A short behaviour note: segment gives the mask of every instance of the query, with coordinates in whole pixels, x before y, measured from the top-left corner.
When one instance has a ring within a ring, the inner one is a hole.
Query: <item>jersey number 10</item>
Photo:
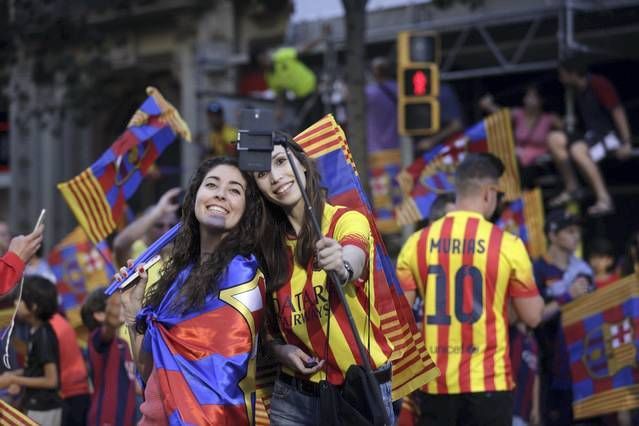
[[[480,270],[476,267],[471,265],[464,265],[459,268],[455,274],[455,302],[454,311],[456,319],[462,323],[473,324],[481,317],[483,310],[483,277]],[[448,312],[448,293],[446,272],[441,265],[429,265],[428,274],[432,274],[436,276],[435,287],[435,314],[426,316],[427,324],[432,325],[451,325],[451,317]],[[469,277],[472,285],[472,308],[469,313],[464,311],[465,299],[464,283],[467,277]]]

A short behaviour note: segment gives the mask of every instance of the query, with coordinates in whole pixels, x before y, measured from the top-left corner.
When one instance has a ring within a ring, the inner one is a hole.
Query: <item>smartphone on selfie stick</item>
[[[271,155],[275,145],[282,145],[299,187],[302,188],[300,173],[293,160],[290,150],[292,139],[290,135],[274,129],[275,120],[272,110],[256,109],[246,109],[241,111],[239,134],[237,146],[239,166],[241,170],[249,172],[269,172],[271,168]],[[356,341],[370,390],[380,407],[385,406],[365,348],[360,338],[348,304],[345,298],[339,277],[333,271],[328,274],[338,295],[340,302],[346,313],[349,324]],[[323,235],[320,224],[310,202],[306,191],[300,190],[306,209],[317,235]],[[388,414],[383,409],[385,425],[390,425]]]

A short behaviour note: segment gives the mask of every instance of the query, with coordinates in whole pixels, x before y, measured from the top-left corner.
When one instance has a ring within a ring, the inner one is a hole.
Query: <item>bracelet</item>
[[[354,272],[352,267],[349,262],[344,260],[343,263],[344,268],[347,272],[348,276],[345,282],[343,283],[345,284],[352,281],[353,280]]]

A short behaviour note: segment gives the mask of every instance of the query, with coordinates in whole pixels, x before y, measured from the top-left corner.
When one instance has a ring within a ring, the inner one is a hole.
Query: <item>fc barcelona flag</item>
[[[57,288],[62,306],[71,325],[76,328],[81,325],[80,309],[87,296],[93,289],[104,286],[110,282],[111,278],[116,272],[111,260],[111,254],[106,243],[102,242],[94,245],[87,237],[84,231],[78,226],[52,249],[47,260],[57,280]]]
[[[471,127],[462,134],[454,135],[444,143],[435,147],[414,162],[407,170],[415,182],[411,195],[396,210],[397,221],[401,225],[409,224],[428,217],[432,205],[439,194],[454,191],[454,182],[453,177],[456,166],[462,161],[466,153],[490,152],[499,158],[504,163],[505,172],[501,179],[500,185],[506,193],[505,200],[514,200],[522,195],[519,182],[519,173],[515,159],[514,144],[510,114],[507,109],[502,109]]]
[[[132,117],[125,131],[105,153],[92,165],[70,181],[59,184],[58,187],[81,226],[94,243],[100,242],[115,230],[125,213],[126,202],[135,192],[152,165],[165,149],[179,136],[190,142],[190,131],[176,109],[164,99],[157,89],[150,87],[146,90],[149,96]]]
[[[328,201],[334,205],[342,205],[358,210],[368,218],[374,240],[371,244],[369,282],[373,289],[375,307],[380,314],[380,328],[393,344],[395,349],[391,357],[393,368],[393,399],[398,399],[419,388],[439,375],[439,371],[433,362],[425,347],[412,315],[411,309],[403,295],[392,264],[387,254],[375,222],[371,207],[363,190],[344,133],[332,116],[328,115],[296,137],[295,140],[315,162],[322,177],[322,186],[328,190]]]
[[[639,280],[636,274],[580,298],[562,307],[562,322],[570,359],[573,388],[573,411],[577,419],[585,418],[623,410],[639,408]]]

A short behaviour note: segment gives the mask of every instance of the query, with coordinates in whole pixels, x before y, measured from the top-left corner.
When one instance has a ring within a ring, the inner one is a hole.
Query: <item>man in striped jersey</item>
[[[540,322],[543,304],[534,281],[531,262],[522,241],[517,237],[500,229],[485,219],[492,216],[503,195],[499,188],[499,180],[505,168],[499,159],[489,153],[467,154],[455,173],[456,209],[428,227],[413,234],[406,242],[399,255],[397,267],[398,277],[411,303],[417,290],[424,300],[423,328],[426,346],[433,357],[442,374],[437,380],[429,383],[420,395],[421,424],[436,425],[510,425],[512,421],[513,395],[512,390],[514,386],[509,355],[507,307],[510,301],[522,322],[533,328]]]

